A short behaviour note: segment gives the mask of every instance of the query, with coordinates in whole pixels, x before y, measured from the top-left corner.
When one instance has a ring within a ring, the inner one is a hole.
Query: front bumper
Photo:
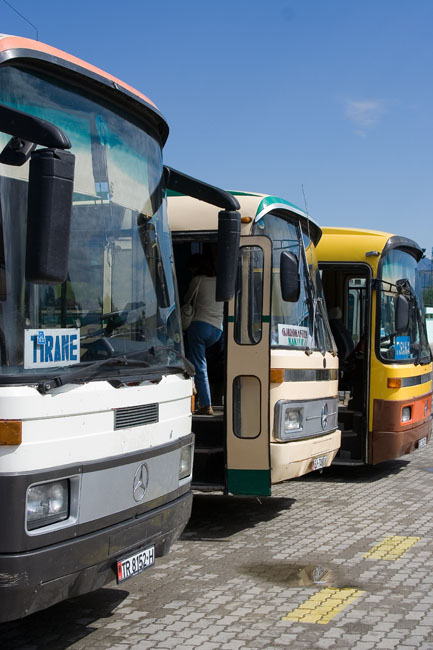
[[[190,516],[192,504],[192,493],[188,492],[170,503],[150,511],[138,517],[87,535],[43,548],[18,554],[0,554],[0,623],[23,617],[71,597],[79,596],[101,587],[116,578],[116,561],[127,552],[146,546],[154,544],[157,558],[167,553],[171,545],[181,534]]]

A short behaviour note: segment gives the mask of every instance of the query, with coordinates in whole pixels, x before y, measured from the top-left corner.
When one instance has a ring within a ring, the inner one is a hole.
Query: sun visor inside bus
[[[75,157],[72,153],[54,149],[39,149],[31,154],[29,177],[27,228],[26,251],[26,278],[29,282],[45,284],[56,284],[65,281],[67,276],[74,175]]]

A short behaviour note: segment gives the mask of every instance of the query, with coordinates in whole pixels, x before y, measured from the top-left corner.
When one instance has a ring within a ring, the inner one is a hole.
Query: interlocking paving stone
[[[408,457],[372,468],[335,468],[276,486],[272,497],[264,499],[226,497],[219,495],[196,495],[191,523],[166,557],[158,559],[154,568],[130,580],[60,604],[21,621],[0,625],[0,650],[9,650],[205,650],[269,650],[326,648],[364,650],[387,648],[433,650],[433,515],[432,510],[433,472],[425,470],[433,466],[433,444]],[[315,603],[325,591],[363,593],[324,623],[293,620],[288,617],[312,598]],[[404,538],[404,544],[394,544],[405,552],[389,561],[385,555],[375,559],[371,551],[388,538]],[[418,540],[409,545],[409,537]]]

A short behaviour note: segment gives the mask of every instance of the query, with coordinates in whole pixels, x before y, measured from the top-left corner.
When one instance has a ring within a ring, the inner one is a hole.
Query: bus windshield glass
[[[162,151],[157,136],[145,125],[122,113],[119,109],[80,90],[44,75],[10,66],[0,69],[0,103],[47,120],[62,129],[72,143],[71,151],[75,156],[75,174],[67,281],[56,286],[25,282],[26,232],[29,161],[20,166],[0,165],[0,382],[18,374],[24,380],[31,375],[50,376],[62,367],[101,361],[119,356],[133,358],[136,368],[141,360],[143,373],[155,367],[181,365],[181,333],[173,271],[173,259],[162,185]],[[9,142],[10,136],[0,132],[0,151]],[[107,373],[114,365],[100,363],[101,371]]]
[[[307,261],[303,237],[299,223],[294,220],[288,220],[271,212],[266,214],[254,224],[253,235],[267,235],[272,241],[272,290],[271,313],[271,346],[276,347],[302,349],[332,350],[332,340],[328,335],[326,312],[318,298]],[[281,292],[280,275],[280,259],[282,251],[287,251],[295,254],[299,262],[300,284],[300,294],[297,302],[287,302],[283,300]],[[317,261],[314,256],[315,268],[318,278]]]
[[[408,252],[398,249],[391,249],[383,258],[379,277],[378,292],[379,327],[377,332],[378,342],[377,346],[382,360],[396,362],[413,362],[430,363],[430,352],[426,332],[422,294],[417,262]],[[398,297],[402,295],[408,307],[408,316],[404,329],[396,330]]]

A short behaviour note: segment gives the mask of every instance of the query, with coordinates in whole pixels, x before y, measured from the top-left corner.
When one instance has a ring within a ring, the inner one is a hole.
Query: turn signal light
[[[401,378],[397,378],[391,377],[387,379],[387,386],[388,388],[399,389],[401,388],[402,382]]]
[[[270,369],[270,382],[273,383],[283,383],[284,381],[284,369]]]
[[[243,216],[242,218],[241,216],[241,223],[251,223],[252,219],[252,218],[247,216]]]
[[[22,421],[4,420],[0,420],[0,445],[8,445],[13,446],[22,444]]]

